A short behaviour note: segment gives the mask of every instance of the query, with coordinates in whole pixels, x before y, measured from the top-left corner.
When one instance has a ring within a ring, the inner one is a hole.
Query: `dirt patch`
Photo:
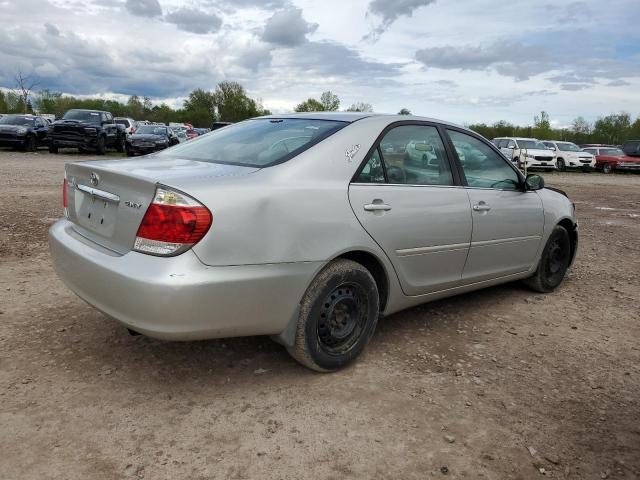
[[[580,225],[580,246],[577,260],[562,288],[550,295],[534,294],[518,284],[509,284],[418,307],[384,319],[361,360],[348,369],[331,375],[315,374],[296,364],[279,345],[260,337],[184,343],[173,343],[128,336],[125,329],[80,301],[59,282],[51,268],[46,245],[46,228],[60,215],[63,162],[91,157],[0,152],[0,447],[0,477],[80,479],[151,478],[225,479],[230,478],[405,478],[529,479],[542,477],[575,479],[604,478],[631,479],[640,477],[640,241],[640,175],[545,174],[547,183],[565,190],[576,203]]]

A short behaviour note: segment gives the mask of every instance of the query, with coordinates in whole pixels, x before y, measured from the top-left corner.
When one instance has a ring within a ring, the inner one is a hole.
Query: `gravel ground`
[[[296,364],[279,345],[260,337],[172,344],[129,334],[70,293],[54,275],[47,251],[46,229],[61,213],[61,185],[64,162],[88,157],[2,151],[0,155],[0,454],[0,479],[108,479],[121,478],[176,479],[279,478],[283,479],[416,478],[523,479],[547,477],[564,479],[640,478],[640,198],[640,175],[546,174],[547,183],[565,189],[577,205],[581,236],[578,257],[564,284],[552,295],[535,294],[518,284],[508,284],[415,308],[384,319],[362,358],[351,367],[331,375],[316,374]]]

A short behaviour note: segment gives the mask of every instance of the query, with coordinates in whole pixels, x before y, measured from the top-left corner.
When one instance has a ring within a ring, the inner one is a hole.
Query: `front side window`
[[[514,169],[496,152],[491,147],[480,140],[470,135],[452,130],[447,130],[454,144],[464,150],[464,158],[459,158],[469,187],[484,188],[492,188],[506,190],[518,190],[520,183],[520,178]]]
[[[267,167],[286,161],[301,153],[346,126],[348,122],[310,119],[285,119],[260,119],[250,120],[231,125],[159,153],[163,157],[176,157],[213,163],[247,166],[260,168]]]

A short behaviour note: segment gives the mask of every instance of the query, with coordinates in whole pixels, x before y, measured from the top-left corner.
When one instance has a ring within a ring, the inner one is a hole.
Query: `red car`
[[[632,157],[628,156],[619,148],[607,146],[590,146],[582,150],[592,154],[596,156],[596,164],[595,168],[602,171],[604,173],[610,173],[614,171],[640,171],[640,157]]]
[[[193,129],[187,129],[186,132],[185,132],[188,139],[192,139],[198,136],[199,136],[198,132]]]

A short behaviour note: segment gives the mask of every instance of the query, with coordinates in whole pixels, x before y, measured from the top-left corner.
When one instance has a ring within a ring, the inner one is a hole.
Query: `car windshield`
[[[141,126],[136,130],[135,134],[144,134],[163,135],[167,135],[166,128],[167,127],[161,127],[150,125],[143,125],[145,126]]]
[[[575,152],[579,152],[580,150],[578,146],[573,143],[566,143],[558,142],[557,145],[559,149],[559,150],[564,151]]]
[[[600,151],[600,155],[616,156],[619,157],[624,156],[624,152],[622,150],[615,148],[601,148]]]
[[[309,119],[257,119],[246,121],[220,129],[182,144],[158,155],[163,156],[178,157],[207,162],[256,167],[266,167],[286,161],[336,132],[348,124],[347,122]]]
[[[92,123],[100,123],[100,112],[95,112],[83,110],[70,110],[63,115],[63,120],[71,120],[82,121]]]
[[[543,150],[546,150],[547,148],[544,144],[537,140],[517,140],[519,148]]]
[[[33,117],[22,116],[16,115],[8,115],[0,118],[0,124],[10,125],[33,126],[35,121]]]

